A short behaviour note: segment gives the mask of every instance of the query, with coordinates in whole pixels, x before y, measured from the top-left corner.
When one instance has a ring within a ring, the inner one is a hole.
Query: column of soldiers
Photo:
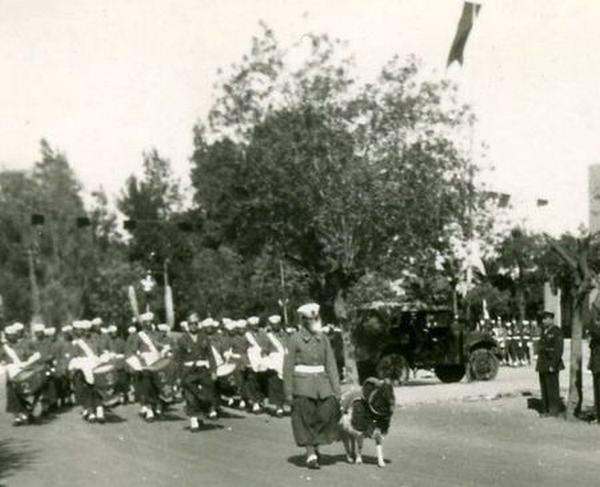
[[[539,333],[539,330],[534,322],[525,320],[520,322],[513,320],[506,320],[498,319],[492,326],[492,333],[499,345],[502,358],[502,364],[507,366],[516,367],[527,365],[531,365],[533,359],[536,352],[536,345]]]
[[[217,417],[224,406],[235,407],[257,413],[269,410],[278,417],[290,411],[284,392],[283,368],[289,340],[297,327],[284,327],[280,315],[234,320],[224,318],[219,321],[209,318],[202,320],[194,312],[181,324],[182,334],[173,334],[166,324],[156,324],[153,313],[146,313],[128,328],[126,337],[121,336],[116,325],[106,326],[99,317],[92,320],[78,320],[57,330],[40,324],[33,325],[30,336],[21,322],[10,325],[4,329],[4,340],[0,347],[0,360],[7,372],[7,399],[6,410],[14,416],[14,426],[31,423],[38,416],[47,416],[75,405],[80,406],[82,417],[90,423],[105,423],[106,409],[136,401],[140,408],[139,415],[147,423],[159,420],[175,403],[184,402],[190,430],[198,431],[203,420]]]

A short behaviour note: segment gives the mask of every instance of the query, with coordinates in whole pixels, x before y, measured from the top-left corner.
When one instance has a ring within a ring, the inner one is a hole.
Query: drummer
[[[84,419],[91,423],[97,422],[104,423],[105,419],[102,398],[94,382],[93,370],[100,362],[100,357],[104,352],[108,352],[99,341],[93,338],[91,321],[87,320],[78,320],[73,323],[75,338],[73,341],[72,357],[69,363],[69,370],[73,371],[73,387],[77,401],[83,408],[82,414]]]
[[[287,400],[292,404],[292,430],[296,444],[306,449],[306,463],[308,468],[319,469],[319,446],[333,442],[337,439],[337,425],[340,418],[340,409],[339,402],[340,390],[339,377],[334,355],[330,343],[322,331],[319,305],[315,303],[308,303],[297,309],[302,324],[300,330],[290,338],[284,366],[284,388]]]
[[[15,323],[6,327],[4,331],[6,340],[0,348],[0,363],[6,367],[6,411],[14,416],[13,425],[18,426],[29,423],[33,418],[33,409],[37,400],[29,402],[25,396],[21,393],[19,387],[13,380],[18,374],[28,366],[39,361],[41,356],[34,348],[32,343],[23,337],[24,327],[21,323]]]
[[[197,313],[192,313],[188,320],[188,331],[182,334],[177,342],[174,356],[180,367],[183,394],[186,405],[186,410],[190,423],[190,431],[195,432],[200,429],[200,417],[216,418],[216,404],[214,386],[216,378],[216,365],[209,341],[205,334],[200,333],[199,326],[199,319]]]
[[[47,366],[47,376],[44,387],[41,392],[41,406],[42,404],[41,416],[47,416],[52,411],[57,409],[58,396],[55,371],[56,361],[56,348],[55,344],[50,337],[51,333],[50,330],[55,331],[53,327],[47,327],[41,323],[36,323],[32,325],[33,338],[32,342],[35,350],[41,354],[41,361]]]
[[[266,334],[272,345],[272,350],[267,373],[268,381],[268,393],[269,405],[274,407],[276,416],[280,417],[283,416],[284,410],[285,397],[283,385],[283,368],[284,358],[286,353],[287,335],[281,326],[281,315],[272,315],[267,318],[268,325],[266,329]]]
[[[131,341],[127,360],[131,367],[136,371],[137,379],[136,378],[138,398],[141,406],[140,415],[146,422],[153,422],[157,416],[161,416],[163,411],[163,406],[159,396],[159,391],[154,381],[150,367],[154,363],[164,356],[163,352],[165,348],[156,332],[154,330],[154,315],[151,311],[140,315],[140,324],[142,328]]]

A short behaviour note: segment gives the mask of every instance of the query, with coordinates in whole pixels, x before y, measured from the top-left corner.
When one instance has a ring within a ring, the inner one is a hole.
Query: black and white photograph
[[[577,0],[0,0],[0,487],[300,487],[538,487],[597,486],[600,461],[600,96],[600,3]]]

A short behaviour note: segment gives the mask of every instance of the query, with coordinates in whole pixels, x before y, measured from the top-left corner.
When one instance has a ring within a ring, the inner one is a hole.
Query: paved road
[[[183,430],[187,423],[178,409],[166,421],[145,426],[138,417],[136,406],[119,407],[109,425],[90,425],[81,420],[76,410],[65,413],[44,425],[13,428],[7,415],[0,412],[0,485],[19,486],[192,486],[343,486],[354,485],[411,486],[560,486],[597,485],[597,468],[600,457],[600,427],[583,423],[567,423],[561,420],[539,418],[527,405],[528,398],[514,392],[525,388],[535,393],[537,389],[535,373],[531,367],[518,369],[503,368],[496,382],[485,384],[440,384],[432,379],[420,379],[416,385],[397,389],[399,404],[385,447],[388,468],[381,469],[375,465],[373,444],[365,447],[367,465],[357,466],[345,464],[341,445],[332,445],[325,449],[325,467],[317,472],[304,469],[301,451],[293,445],[288,417],[281,419],[232,411],[231,417],[222,418],[196,435]],[[504,395],[510,388],[511,398]]]

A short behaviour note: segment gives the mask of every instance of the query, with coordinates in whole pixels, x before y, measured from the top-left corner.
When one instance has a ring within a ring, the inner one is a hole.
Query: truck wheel
[[[410,369],[407,360],[402,355],[395,353],[390,353],[381,358],[376,367],[377,377],[381,379],[387,379],[391,380],[393,385],[403,385],[409,380]]]
[[[492,380],[497,376],[499,368],[499,363],[498,359],[492,351],[487,349],[478,349],[471,353],[469,362],[470,370],[470,374],[473,380],[487,381]]]
[[[434,369],[436,375],[442,382],[447,383],[459,382],[464,376],[466,372],[465,366],[461,365],[437,365]]]

